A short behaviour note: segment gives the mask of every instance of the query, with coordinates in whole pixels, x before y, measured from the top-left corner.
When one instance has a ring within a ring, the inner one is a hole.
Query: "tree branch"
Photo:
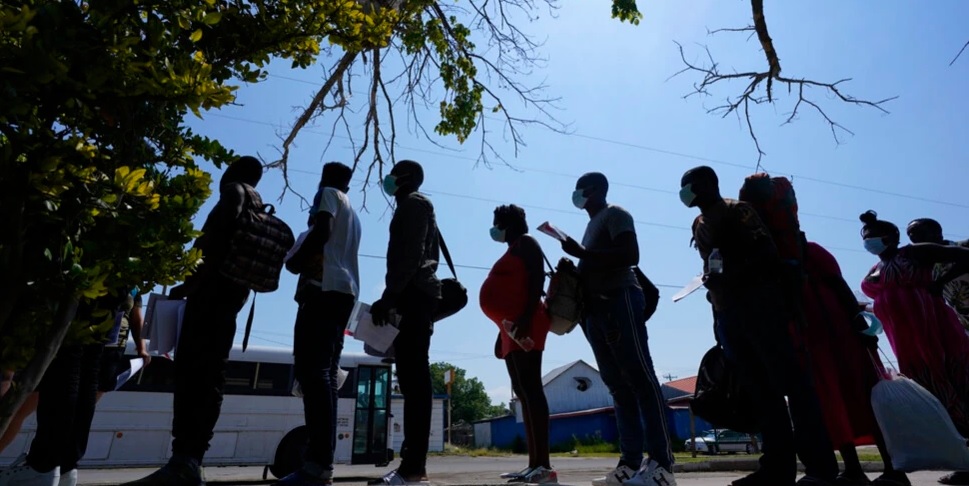
[[[952,60],[949,64],[950,67],[958,60],[966,49],[969,48],[969,41],[967,41],[963,46],[958,53]]]
[[[747,84],[739,95],[727,98],[724,104],[707,111],[725,117],[743,108],[745,123],[758,154],[757,163],[758,169],[765,154],[755,133],[750,112],[750,104],[774,103],[776,99],[774,89],[776,82],[785,85],[789,94],[796,88],[798,96],[793,108],[783,123],[788,124],[796,120],[803,105],[811,106],[827,123],[837,144],[843,143],[839,134],[854,135],[851,131],[830,117],[823,107],[809,97],[810,88],[819,89],[845,103],[873,108],[883,113],[889,112],[882,106],[898,97],[892,97],[876,101],[856,98],[841,91],[841,85],[851,79],[842,79],[835,82],[822,82],[809,79],[781,76],[782,69],[779,57],[769,33],[763,7],[763,0],[751,0],[753,26],[735,29],[718,29],[709,33],[728,32],[754,32],[763,50],[768,70],[723,73],[708,48],[704,47],[709,63],[705,66],[687,60],[683,46],[676,42],[684,67],[670,78],[692,71],[703,77],[684,98],[696,95],[710,95],[710,91],[715,85],[737,80],[746,80]]]

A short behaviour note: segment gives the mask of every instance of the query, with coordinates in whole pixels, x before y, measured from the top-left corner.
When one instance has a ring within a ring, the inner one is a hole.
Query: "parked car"
[[[703,432],[696,437],[696,452],[711,454],[744,452],[750,454],[755,452],[756,448],[750,435],[726,429],[717,429]],[[685,441],[685,447],[688,452],[693,450],[691,438]]]

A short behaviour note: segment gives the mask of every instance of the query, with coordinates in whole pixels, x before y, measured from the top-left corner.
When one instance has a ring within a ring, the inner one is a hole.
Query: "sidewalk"
[[[504,457],[477,457],[444,456],[429,458],[428,471],[433,486],[508,486],[497,476],[502,472],[522,469],[525,458],[520,456]],[[725,486],[746,474],[756,466],[756,461],[748,459],[730,459],[677,465],[677,483],[681,486]],[[553,465],[559,473],[559,483],[565,485],[589,485],[594,478],[600,477],[615,466],[615,459],[587,458],[554,458]],[[245,485],[272,484],[273,478],[262,480],[263,467],[213,467],[206,469],[206,478],[209,483],[223,485]],[[78,484],[86,486],[112,486],[141,478],[151,473],[154,469],[138,468],[134,469],[88,469],[80,471]],[[364,486],[368,480],[378,478],[389,469],[370,466],[347,466],[337,465],[335,473],[335,482],[341,486]],[[928,486],[937,484],[937,480],[943,473],[928,472],[909,475],[914,486]],[[876,477],[878,473],[869,473],[870,478]]]

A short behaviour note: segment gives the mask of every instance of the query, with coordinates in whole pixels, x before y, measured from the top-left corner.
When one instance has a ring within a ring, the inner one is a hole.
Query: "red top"
[[[523,259],[513,254],[510,248],[495,264],[480,289],[479,302],[484,314],[498,325],[501,342],[500,357],[505,358],[511,351],[523,350],[505,331],[501,321],[506,320],[514,322],[520,318],[526,307],[528,296],[528,273]],[[550,325],[550,321],[543,304],[540,300],[535,307],[529,335],[534,342],[532,350],[539,351],[543,350]]]

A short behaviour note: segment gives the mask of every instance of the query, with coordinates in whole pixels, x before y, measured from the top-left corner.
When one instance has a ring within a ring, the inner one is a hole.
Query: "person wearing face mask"
[[[612,395],[620,438],[621,459],[616,468],[604,477],[593,481],[593,486],[644,485],[672,486],[676,484],[673,474],[673,458],[666,419],[667,408],[654,369],[648,345],[645,311],[645,297],[634,270],[639,261],[639,250],[633,217],[624,208],[606,203],[609,182],[602,173],[587,173],[577,181],[572,197],[573,205],[589,214],[590,219],[581,244],[569,237],[563,244],[563,251],[579,260],[578,269],[585,298],[584,316],[581,326],[596,358],[601,376]],[[644,444],[650,457],[643,459]]]
[[[498,325],[499,333],[495,348],[497,357],[505,361],[515,394],[521,402],[529,460],[528,467],[517,473],[505,473],[501,478],[532,484],[544,484],[557,483],[557,473],[550,467],[549,448],[549,410],[542,382],[542,354],[550,327],[550,321],[542,302],[545,277],[543,266],[544,255],[538,241],[529,234],[524,210],[518,206],[508,205],[495,208],[491,238],[496,242],[506,244],[509,249],[495,264],[481,287],[479,300],[483,313]]]
[[[933,284],[933,267],[940,263],[960,265],[969,264],[969,248],[926,243],[899,247],[900,233],[894,224],[879,219],[874,211],[868,211],[859,217],[863,223],[862,235],[865,249],[880,258],[862,282],[862,291],[874,300],[874,312],[881,321],[887,337],[898,360],[899,371],[931,392],[945,407],[960,433],[969,438],[969,338],[964,331],[955,312],[936,294],[930,291]],[[941,478],[939,483],[953,485],[969,485],[969,472],[956,472]]]
[[[964,328],[969,332],[969,267],[944,263],[934,265],[933,277],[935,281],[934,290],[942,293],[943,297],[956,312]],[[908,226],[907,232],[912,243],[933,243],[943,245],[969,248],[969,240],[955,242],[944,239],[942,227],[937,221],[927,218],[921,218],[912,221]]]
[[[238,159],[227,168],[220,181],[218,201],[206,219],[200,236],[193,245],[204,254],[204,261],[182,285],[173,288],[168,296],[172,299],[187,299],[175,360],[175,389],[173,403],[172,456],[167,464],[147,477],[126,484],[126,486],[203,486],[205,481],[201,464],[220,414],[226,378],[225,371],[236,332],[236,318],[248,298],[249,289],[225,276],[220,269],[230,255],[231,243],[239,219],[246,207],[254,202],[255,187],[261,179],[263,167],[257,158],[245,156]]]
[[[427,484],[426,464],[431,426],[432,404],[432,391],[429,358],[429,350],[434,318],[441,298],[441,283],[436,275],[440,253],[439,234],[433,205],[428,197],[418,192],[424,180],[424,173],[420,164],[408,159],[397,163],[383,181],[383,187],[386,193],[395,199],[396,208],[391,222],[386,264],[385,289],[380,299],[372,304],[371,313],[376,326],[390,323],[392,311],[400,318],[398,326],[400,330],[393,344],[395,355],[398,384],[404,397],[404,441],[402,445],[400,467],[370,484],[384,485]]]
[[[751,206],[741,201],[725,199],[721,196],[718,178],[713,168],[702,166],[686,171],[681,180],[680,200],[687,206],[699,208],[701,213],[693,222],[693,241],[703,261],[705,284],[714,309],[716,337],[728,361],[736,368],[743,385],[755,399],[763,440],[763,453],[758,471],[731,483],[735,486],[785,486],[795,484],[798,455],[805,466],[807,475],[796,482],[799,486],[833,484],[838,473],[838,465],[822,419],[821,409],[810,378],[800,366],[789,332],[790,319],[779,284],[782,268],[776,247],[767,228]]]

